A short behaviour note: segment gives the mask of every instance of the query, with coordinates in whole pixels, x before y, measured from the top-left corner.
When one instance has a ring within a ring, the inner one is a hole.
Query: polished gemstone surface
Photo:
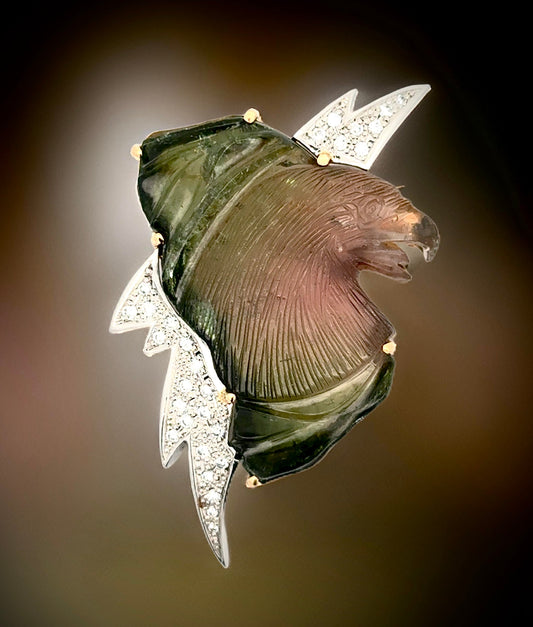
[[[230,440],[248,471],[264,482],[304,469],[319,460],[355,423],[386,397],[391,384],[394,361],[381,347],[394,337],[394,328],[362,290],[357,279],[361,270],[370,270],[398,280],[409,280],[406,254],[397,244],[404,243],[420,246],[429,261],[438,248],[438,233],[434,223],[402,196],[396,187],[358,168],[341,165],[317,166],[315,157],[295,141],[259,122],[248,123],[236,115],[189,128],[156,133],[143,142],[138,185],[142,207],[152,228],[164,237],[161,262],[162,288],[177,312],[209,347],[219,379],[237,398]],[[334,128],[337,120],[332,114],[327,121]],[[376,123],[368,132],[379,132]]]

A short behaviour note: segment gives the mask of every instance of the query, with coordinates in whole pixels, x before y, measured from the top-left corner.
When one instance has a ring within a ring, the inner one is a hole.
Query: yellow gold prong
[[[164,239],[162,235],[161,234],[157,232],[153,232],[151,236],[151,243],[154,248],[157,248],[164,243]]]
[[[243,115],[244,119],[247,123],[252,123],[256,121],[262,121],[261,116],[258,110],[254,108],[250,108],[245,112],[244,117]]]
[[[382,351],[387,354],[392,355],[394,355],[396,350],[397,344],[392,340],[383,345],[382,347]]]
[[[256,476],[249,476],[247,479],[245,484],[247,488],[252,489],[259,487],[263,485]]]
[[[224,388],[218,392],[217,398],[219,402],[220,402],[227,405],[232,404],[235,402],[236,398],[235,394],[227,392],[228,391]]]
[[[332,161],[332,157],[329,153],[325,151],[321,151],[317,157],[317,164],[320,166],[326,166]]]
[[[140,144],[135,144],[131,147],[130,151],[130,155],[135,159],[140,162],[140,158],[142,153]]]

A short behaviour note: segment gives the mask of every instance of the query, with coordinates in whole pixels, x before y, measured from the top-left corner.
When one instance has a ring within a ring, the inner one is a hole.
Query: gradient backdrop
[[[533,449],[531,411],[531,198],[525,177],[531,98],[526,96],[526,27],[518,9],[509,3],[493,14],[486,8],[470,13],[460,3],[403,9],[387,2],[291,4],[153,2],[82,6],[69,12],[49,4],[20,8],[3,26],[2,230],[1,383],[1,624],[11,627],[337,626],[386,627],[485,624],[490,617],[503,625],[523,625],[531,615],[531,462]],[[143,331],[114,337],[107,331],[113,307],[128,279],[150,252],[149,231],[136,196],[137,165],[128,148],[153,131],[187,125],[257,107],[266,122],[290,135],[334,97],[357,86],[361,104],[411,83],[430,83],[434,89],[392,139],[372,171],[405,189],[403,193],[439,224],[442,250],[430,266],[414,258],[414,281],[406,286],[368,275],[365,285],[398,330],[397,370],[391,396],[312,470],[254,491],[244,489],[245,474],[237,472],[228,500],[227,518],[232,564],[225,572],[212,556],[197,521],[184,458],[166,472],[159,466],[158,408],[168,354],[148,359],[142,355]]]

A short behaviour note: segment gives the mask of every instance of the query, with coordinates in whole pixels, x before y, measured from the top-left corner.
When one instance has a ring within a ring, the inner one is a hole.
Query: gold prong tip
[[[246,481],[246,484],[245,484],[247,488],[252,489],[259,487],[263,485],[256,476],[249,476]]]
[[[328,152],[324,151],[321,151],[317,157],[317,164],[320,166],[326,166],[331,162],[332,158],[332,157]]]
[[[164,239],[162,235],[161,234],[157,232],[153,232],[151,236],[151,243],[154,248],[157,248],[164,243]]]
[[[235,394],[227,392],[227,391],[228,390],[224,389],[219,391],[217,397],[219,401],[220,402],[227,405],[232,404],[235,402],[236,398]]]
[[[260,114],[258,110],[254,108],[250,108],[245,112],[244,117],[243,115],[244,119],[247,123],[252,123],[258,121],[262,121]]]
[[[130,154],[135,160],[140,161],[140,158],[142,153],[140,144],[134,144],[131,148],[130,150]]]
[[[387,354],[392,355],[394,355],[396,350],[397,344],[392,340],[383,345],[382,347],[382,351]]]

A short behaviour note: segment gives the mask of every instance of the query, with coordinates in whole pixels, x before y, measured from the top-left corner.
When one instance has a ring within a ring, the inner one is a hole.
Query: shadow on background
[[[4,52],[2,347],[2,624],[19,626],[328,625],[386,626],[475,625],[490,617],[516,625],[532,614],[528,602],[531,516],[530,325],[531,206],[522,147],[531,105],[523,93],[524,31],[517,14],[464,14],[460,5],[412,10],[385,4],[196,4],[188,7],[156,1],[104,8],[92,3],[69,14],[47,5],[15,17],[4,27],[14,33]],[[227,572],[220,568],[203,538],[190,494],[185,459],[167,472],[159,468],[157,422],[159,398],[168,356],[142,356],[143,333],[116,337],[106,333],[113,307],[125,284],[150,251],[149,232],[136,197],[136,167],[128,148],[153,131],[191,124],[257,107],[266,122],[290,135],[334,97],[357,86],[361,104],[408,84],[428,82],[434,89],[392,139],[372,171],[395,184],[440,226],[443,246],[430,266],[414,260],[414,282],[403,286],[369,275],[365,286],[398,330],[397,370],[391,396],[313,469],[259,490],[245,491],[243,473],[236,474],[226,513],[233,564]]]

